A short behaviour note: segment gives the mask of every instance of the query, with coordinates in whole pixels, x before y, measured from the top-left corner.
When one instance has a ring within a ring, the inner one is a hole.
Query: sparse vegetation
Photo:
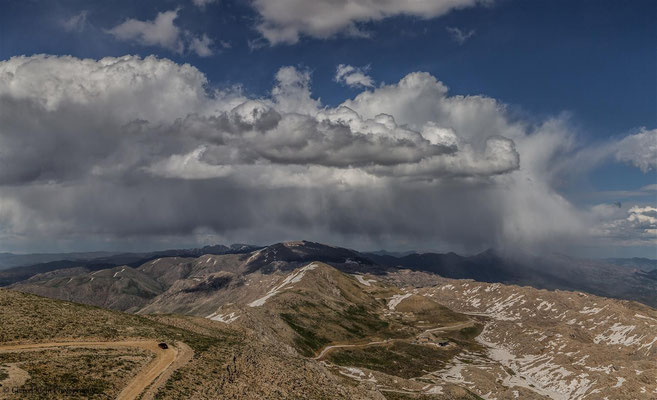
[[[400,341],[387,345],[337,349],[329,354],[329,360],[337,365],[362,367],[405,378],[411,378],[423,375],[428,371],[434,371],[443,367],[446,361],[458,353],[458,349],[447,350],[439,349],[428,346],[417,345]]]
[[[5,369],[2,368],[2,366],[0,366],[0,381],[2,381],[8,378],[9,376]]]
[[[345,311],[340,313],[340,316],[351,323],[353,327],[357,327],[356,329],[361,332],[368,332],[366,333],[387,331],[389,326],[388,322],[383,320],[377,315],[369,311],[362,305],[349,305]],[[366,328],[362,330],[361,326]]]
[[[0,326],[0,342],[18,342],[28,340],[32,342],[46,341],[55,338],[93,338],[115,340],[127,337],[139,337],[170,341],[181,340],[197,351],[204,351],[221,339],[180,328],[160,323],[154,319],[91,306],[50,299],[24,293],[0,289],[0,312],[3,316],[3,322]]]
[[[461,337],[467,340],[471,340],[473,339],[480,334],[482,330],[482,326],[480,325],[474,325],[476,326],[466,327],[459,330],[459,333]]]
[[[457,400],[483,400],[481,397],[469,391],[461,391],[464,393],[456,393],[448,395],[443,394],[439,395],[421,394],[409,394],[397,392],[389,391],[384,391],[383,393],[386,399],[387,400]]]
[[[441,399],[444,397],[436,395],[414,394],[410,394],[388,391],[384,391],[383,393],[386,399],[387,400],[436,400]]]
[[[202,282],[195,286],[188,288],[182,290],[186,293],[203,292],[208,292],[218,290],[230,284],[233,278],[230,276],[217,276],[219,277],[214,277]]]
[[[20,368],[29,373],[30,377],[21,389],[21,397],[27,399],[85,398],[100,399],[110,399],[116,397],[125,383],[139,369],[148,363],[153,357],[152,353],[137,349],[59,349],[14,353],[8,353],[0,354],[0,363],[20,363]]]
[[[127,282],[121,291],[122,293],[139,297],[147,299],[151,299],[159,294],[159,292],[146,289],[136,281],[133,279],[128,279]]]
[[[314,352],[330,342],[330,340],[318,335],[315,331],[301,326],[296,318],[291,314],[284,313],[279,316],[296,332],[298,337],[294,339],[298,349],[303,355],[308,356],[314,355]]]

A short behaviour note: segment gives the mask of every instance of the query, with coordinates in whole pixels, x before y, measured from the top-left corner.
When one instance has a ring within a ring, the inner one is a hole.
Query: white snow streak
[[[406,298],[410,297],[412,294],[410,293],[406,293],[408,294],[400,295],[395,295],[389,300],[388,305],[388,306],[390,310],[394,310],[398,306],[400,302]]]
[[[317,264],[312,263],[304,267],[303,267],[287,276],[281,283],[273,288],[264,296],[248,304],[251,307],[256,307],[264,305],[269,298],[277,294],[291,284],[299,282],[303,277],[307,271],[317,268]]]
[[[375,283],[377,281],[373,279],[367,279],[362,275],[355,274],[357,275],[353,275],[358,281],[360,283],[364,285],[365,286],[371,286],[371,283]]]

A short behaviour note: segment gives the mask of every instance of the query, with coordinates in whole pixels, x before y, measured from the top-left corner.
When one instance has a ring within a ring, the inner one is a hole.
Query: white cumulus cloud
[[[476,34],[475,30],[470,30],[466,32],[456,27],[447,27],[446,29],[447,31],[455,42],[461,45],[465,43],[468,40]]]
[[[615,156],[618,160],[631,163],[645,172],[652,170],[657,170],[657,129],[649,130],[644,129],[640,132],[626,137],[616,144]]]
[[[214,52],[211,47],[213,42],[205,33],[200,37],[193,37],[188,47],[193,51],[199,56],[204,57],[210,56],[214,54]]]
[[[61,21],[61,24],[64,29],[68,31],[79,32],[83,31],[85,29],[87,22],[88,10],[84,10],[70,17]]]
[[[647,205],[635,205],[628,208],[623,206],[607,204],[602,204],[593,207],[592,214],[599,222],[594,226],[593,230],[595,234],[617,245],[619,244],[632,246],[641,245],[657,245],[657,206]]]
[[[423,0],[407,1],[385,0],[255,0],[251,3],[261,17],[261,21],[257,27],[261,34],[272,44],[286,43],[291,44],[296,43],[302,34],[317,38],[328,38],[339,33],[345,33],[353,35],[363,35],[357,23],[371,21],[377,21],[390,17],[404,15],[427,19],[438,17],[446,14],[451,11],[488,3],[492,3],[492,0]]]
[[[374,86],[373,79],[369,76],[367,74],[368,67],[360,68],[349,65],[339,64],[336,70],[335,81],[354,88],[365,87],[370,87]]]
[[[196,6],[202,9],[203,9],[209,4],[217,2],[217,0],[192,0],[192,3]]]
[[[154,20],[150,21],[143,21],[135,19],[128,19],[116,26],[106,31],[119,40],[134,42],[146,46],[156,46],[164,48],[176,53],[181,54],[187,50],[195,52],[198,56],[203,57],[209,56],[213,54],[211,47],[213,42],[206,34],[200,37],[196,37],[188,31],[178,27],[174,22],[178,17],[179,10],[174,10],[158,13]]]

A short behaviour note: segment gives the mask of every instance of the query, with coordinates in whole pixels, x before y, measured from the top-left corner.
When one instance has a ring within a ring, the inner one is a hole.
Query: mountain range
[[[123,269],[133,276],[129,289],[138,305],[146,304],[137,298],[148,300],[168,289],[169,281],[155,285],[149,280],[161,281],[158,273],[152,273],[144,266],[150,261],[161,258],[179,258],[173,270],[179,271],[176,276],[183,277],[193,272],[193,261],[189,259],[206,255],[227,256],[214,258],[226,266],[225,271],[229,271],[257,250],[257,254],[244,268],[246,273],[258,270],[266,271],[286,266],[290,268],[309,261],[322,261],[336,266],[346,272],[367,272],[380,273],[401,268],[434,273],[444,277],[458,279],[472,279],[484,282],[526,285],[541,289],[576,290],[607,297],[639,301],[657,307],[657,282],[655,269],[649,269],[651,259],[623,259],[603,260],[581,259],[555,254],[548,256],[509,255],[490,250],[471,256],[463,256],[453,253],[412,253],[362,252],[302,240],[301,245],[294,247],[279,243],[264,247],[244,244],[207,246],[202,248],[160,251],[148,253],[120,253],[88,259],[66,259],[10,268],[0,271],[0,286],[9,286],[44,295],[71,300],[83,300],[84,292],[95,298],[93,304],[104,305],[89,287],[97,285],[106,274],[112,275]],[[64,258],[75,253],[59,255]]]
[[[133,398],[264,399],[555,399],[652,399],[657,393],[657,310],[640,302],[602,297],[582,290],[545,288],[498,282],[502,280],[522,281],[545,265],[537,263],[530,272],[510,271],[521,266],[492,251],[469,257],[447,254],[410,254],[397,257],[386,254],[371,254],[305,241],[279,243],[251,250],[192,256],[157,257],[141,264],[95,268],[78,266],[41,272],[0,290],[0,310],[6,322],[0,325],[0,385],[11,388],[44,389],[61,382],[93,392],[96,398],[111,398],[132,388]],[[570,276],[580,275],[579,284],[593,284],[599,273],[617,279],[633,271],[622,266],[593,273],[600,264],[574,265]],[[534,286],[560,284],[553,276],[566,270],[545,270]],[[134,383],[142,372],[156,367],[161,369],[154,380]],[[50,350],[48,361],[33,356],[35,346]],[[159,341],[167,343],[172,353],[151,346]],[[76,381],[67,381],[68,371],[78,371]],[[101,356],[84,346],[105,349]],[[645,277],[646,290],[657,281]],[[53,363],[70,367],[45,368]]]

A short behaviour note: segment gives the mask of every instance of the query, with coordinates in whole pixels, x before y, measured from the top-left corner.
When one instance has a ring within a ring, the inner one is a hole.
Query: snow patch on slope
[[[371,283],[375,283],[377,281],[373,279],[366,279],[363,275],[355,274],[356,275],[352,275],[358,280],[358,282],[364,285],[365,286],[371,286]]]
[[[264,296],[248,304],[249,307],[258,307],[264,305],[268,299],[275,295],[279,293],[290,285],[298,282],[302,279],[306,272],[317,268],[317,264],[312,263],[308,265],[303,267],[287,276],[281,283],[273,288]]]
[[[395,295],[389,300],[388,304],[388,308],[391,310],[395,310],[395,308],[399,305],[401,301],[411,296],[412,294],[410,293],[406,293],[408,294],[399,295]]]
[[[211,314],[206,317],[212,320],[222,322],[228,324],[232,323],[233,322],[240,317],[238,316],[240,315],[236,315],[235,311],[227,314],[219,314],[219,311],[216,312]]]
[[[608,306],[604,306],[604,307],[595,308],[591,307],[584,307],[579,313],[581,314],[594,315],[599,313],[607,307]]]
[[[603,342],[609,345],[621,344],[625,346],[629,346],[634,344],[638,344],[646,336],[628,335],[637,327],[633,325],[626,326],[619,323],[615,323],[603,333],[597,335],[593,340],[596,345]]]
[[[503,384],[508,387],[519,386],[555,400],[582,399],[595,383],[582,374],[578,375],[553,362],[554,357],[549,355],[525,355],[521,357],[516,356],[509,350],[495,343],[486,340],[483,333],[475,339],[483,345],[489,348],[489,357],[513,371],[515,375],[509,375],[504,379]]]

